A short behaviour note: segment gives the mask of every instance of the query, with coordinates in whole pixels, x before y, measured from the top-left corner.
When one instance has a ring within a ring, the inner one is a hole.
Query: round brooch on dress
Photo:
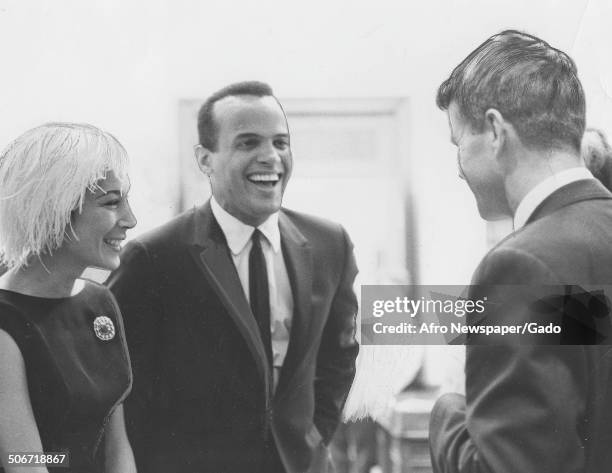
[[[93,323],[95,335],[101,340],[106,341],[113,339],[115,335],[115,329],[114,325],[112,321],[109,317],[105,316],[97,316]]]

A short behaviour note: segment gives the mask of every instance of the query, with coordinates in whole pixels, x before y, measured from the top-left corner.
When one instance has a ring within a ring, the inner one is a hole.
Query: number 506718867
[[[12,452],[5,457],[5,462],[7,465],[36,466],[44,466],[65,467],[69,466],[69,454],[65,452]]]

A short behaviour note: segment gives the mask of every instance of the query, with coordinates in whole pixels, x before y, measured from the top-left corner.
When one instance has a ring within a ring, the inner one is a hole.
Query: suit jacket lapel
[[[230,254],[223,232],[213,216],[209,202],[202,207],[196,210],[193,240],[190,246],[192,256],[204,275],[206,279],[218,295],[246,342],[256,362],[261,375],[265,380],[266,389],[271,393],[271,386],[272,378],[260,334],[249,304],[245,296],[235,267]]]
[[[294,310],[289,344],[287,353],[284,361],[275,395],[277,396],[289,385],[296,368],[312,341],[308,335],[311,322],[312,292],[313,276],[313,264],[311,248],[307,240],[286,214],[281,211],[279,218],[282,250],[289,277],[294,303]]]

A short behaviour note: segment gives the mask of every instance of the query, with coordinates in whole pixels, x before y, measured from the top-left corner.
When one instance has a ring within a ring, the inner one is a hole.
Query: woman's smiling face
[[[112,270],[118,268],[120,261],[119,256],[122,242],[126,237],[126,231],[136,225],[136,220],[131,209],[126,195],[121,192],[122,184],[113,172],[109,172],[105,179],[98,182],[94,192],[88,191],[85,196],[81,212],[75,212],[71,225],[73,229],[67,229],[65,240],[58,252],[69,258],[75,266],[89,267],[89,266]]]

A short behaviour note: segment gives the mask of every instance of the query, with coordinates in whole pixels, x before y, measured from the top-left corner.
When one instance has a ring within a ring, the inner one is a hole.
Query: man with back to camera
[[[230,85],[209,97],[198,113],[199,144],[194,148],[198,165],[209,178],[213,195],[209,201],[126,245],[121,267],[108,278],[123,313],[134,372],[134,389],[126,404],[127,425],[140,472],[287,473],[331,471],[327,446],[340,420],[341,411],[353,379],[358,348],[354,337],[357,302],[351,287],[357,272],[350,240],[340,225],[281,208],[281,200],[293,167],[289,131],[284,111],[268,85],[255,81]]]
[[[585,100],[574,62],[564,53],[536,37],[508,30],[488,39],[459,64],[438,90],[437,105],[448,113],[452,142],[457,146],[459,173],[475,195],[480,215],[487,221],[509,216],[514,218],[514,233],[493,248],[480,263],[473,277],[469,297],[481,299],[489,288],[532,287],[539,285],[612,284],[612,196],[586,169],[580,157],[580,146],[585,126]],[[505,343],[495,346],[468,344],[466,351],[466,395],[446,394],[435,405],[430,420],[430,446],[434,472],[455,473],[602,473],[612,468],[612,353],[610,345],[584,345],[562,346]],[[520,298],[497,310],[495,315],[502,322],[521,323],[538,318]]]

